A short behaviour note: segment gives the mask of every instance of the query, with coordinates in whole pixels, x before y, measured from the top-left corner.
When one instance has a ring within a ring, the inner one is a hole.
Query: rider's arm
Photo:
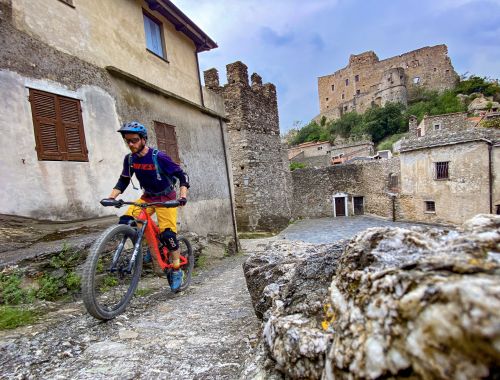
[[[179,180],[180,188],[185,187],[184,191],[185,191],[187,195],[187,189],[190,187],[188,174],[183,171],[183,169],[176,163],[165,153],[160,151],[158,155],[158,162],[164,172],[170,175],[177,177]],[[181,197],[183,190],[180,191]]]
[[[123,193],[128,186],[131,180],[131,171],[129,165],[128,155],[127,155],[124,160],[123,165],[123,169],[118,181],[114,187],[109,197],[110,198],[116,198],[119,194]]]

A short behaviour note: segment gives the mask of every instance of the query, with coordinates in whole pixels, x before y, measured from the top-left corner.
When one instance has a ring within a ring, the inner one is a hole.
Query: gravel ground
[[[180,379],[233,379],[238,378],[246,359],[251,356],[260,333],[260,325],[254,313],[246,286],[241,266],[246,257],[238,255],[220,261],[210,269],[201,272],[193,280],[191,287],[179,294],[170,293],[165,279],[152,277],[142,279],[140,285],[153,291],[151,295],[135,298],[123,314],[111,321],[105,323],[95,320],[85,312],[81,302],[62,305],[50,304],[52,310],[38,324],[11,331],[0,332],[0,379],[155,379],[159,378]]]

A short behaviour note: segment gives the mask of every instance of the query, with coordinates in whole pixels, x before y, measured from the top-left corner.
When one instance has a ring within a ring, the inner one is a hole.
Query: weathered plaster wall
[[[387,218],[392,218],[392,200],[389,194],[389,173],[400,174],[398,157],[392,159],[337,165],[319,169],[300,169],[292,171],[293,189],[293,209],[292,214],[294,218],[312,218],[333,216],[333,194],[347,193],[349,197],[348,211],[349,215],[353,215],[352,196],[364,196],[364,214],[372,214]]]
[[[477,141],[475,142],[465,143],[404,152],[401,153],[401,195],[400,204],[402,213],[407,220],[414,220],[435,223],[444,223],[459,224],[479,213],[489,213],[488,145],[484,142]],[[449,180],[435,180],[435,162],[449,162]],[[435,201],[435,213],[425,212],[425,201]],[[497,178],[494,185],[494,193],[499,194],[499,183]],[[498,164],[499,154],[495,151],[495,160]],[[499,168],[494,166],[496,174]]]
[[[175,27],[158,12],[150,10],[144,1],[132,0],[109,0],[103,1],[97,0],[75,1],[74,9],[59,1],[49,0],[12,0],[13,20],[15,27],[44,42],[56,49],[74,56],[99,67],[114,66],[137,77],[173,92],[196,103],[200,103],[200,88],[194,43],[183,34],[175,30]],[[147,51],[143,17],[143,8],[163,23],[164,47],[168,62]]]
[[[229,193],[230,185],[227,180],[222,143],[223,134],[218,119],[205,114],[194,108],[113,77],[105,70],[54,48],[11,25],[9,4],[3,1],[0,10],[0,33],[2,45],[0,52],[0,127],[6,140],[15,143],[6,145],[1,154],[0,175],[6,185],[0,188],[0,196],[5,200],[0,207],[0,213],[55,220],[71,220],[112,214],[121,214],[124,210],[102,208],[97,201],[107,196],[120,174],[123,157],[128,151],[117,131],[121,122],[132,119],[141,120],[149,129],[152,146],[156,143],[152,121],[159,121],[176,126],[180,157],[192,183],[188,206],[179,211],[181,228],[202,234],[211,233],[231,234],[232,229]],[[38,161],[36,152],[30,104],[28,100],[28,86],[81,100],[85,135],[90,162],[70,162]],[[140,195],[129,186],[123,198],[134,199]],[[209,106],[220,112],[222,100],[214,97]]]

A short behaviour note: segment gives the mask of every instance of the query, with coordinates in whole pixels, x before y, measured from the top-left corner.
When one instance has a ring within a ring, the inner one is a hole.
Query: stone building
[[[232,216],[231,183],[224,145],[225,129],[223,102],[212,93],[203,93],[198,66],[198,53],[218,47],[216,43],[169,0],[109,0],[105,1],[49,0],[26,1],[20,0],[0,0],[0,127],[4,141],[0,163],[0,175],[2,179],[0,213],[52,220],[74,220],[108,215],[118,210],[99,206],[99,200],[108,196],[122,169],[123,158],[128,150],[117,131],[123,121],[139,120],[149,128],[151,144],[165,150],[187,170],[192,184],[188,206],[180,210],[181,227],[202,234],[217,233],[230,235],[235,232]],[[132,200],[140,194],[130,186],[123,198]]]
[[[260,76],[254,72],[251,77],[251,85],[249,82],[247,66],[240,61],[227,65],[227,84],[223,86],[219,85],[219,77],[216,69],[211,69],[204,72],[205,86],[217,94],[222,95],[228,120],[228,144],[231,157],[234,186],[237,225],[239,230],[277,230],[287,226],[291,216],[291,180],[285,148],[280,141],[279,125],[276,90],[274,85],[269,83],[263,84]]]
[[[361,114],[373,105],[383,106],[389,102],[399,102],[407,105],[407,99],[418,89],[436,90],[440,91],[454,87],[459,78],[454,70],[450,59],[447,54],[447,45],[439,45],[431,47],[426,47],[380,61],[376,54],[372,51],[350,56],[348,65],[332,74],[324,76],[318,78],[318,90],[320,109],[320,117],[324,116],[330,119],[336,119],[346,112],[356,111]]]
[[[428,135],[434,135],[436,134],[441,135],[443,131],[447,131],[456,130],[454,131],[462,130],[473,125],[469,123],[466,112],[459,112],[453,113],[429,116],[426,115],[418,125],[416,116],[410,116],[409,123],[409,129],[408,136],[421,137]]]
[[[311,218],[349,216],[367,214],[377,215],[387,218],[393,218],[393,206],[396,208],[394,194],[398,189],[398,179],[400,175],[400,167],[399,158],[395,157],[387,160],[374,160],[338,165],[316,169],[311,168],[297,169],[292,172],[293,186],[293,218]]]
[[[371,140],[365,139],[359,140],[342,140],[332,146],[330,156],[331,154],[331,164],[335,165],[338,164],[343,163],[357,157],[369,157],[374,155],[374,144]]]
[[[486,128],[445,128],[431,131],[422,137],[414,136],[402,142],[400,151],[401,169],[401,177],[400,194],[398,198],[399,210],[398,218],[414,221],[449,224],[459,224],[479,213],[500,213],[500,131]],[[451,115],[451,119],[458,118],[458,115]]]

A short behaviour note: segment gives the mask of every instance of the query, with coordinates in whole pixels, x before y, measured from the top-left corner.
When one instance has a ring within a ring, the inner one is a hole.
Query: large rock
[[[264,330],[265,340],[264,344],[277,368],[282,372],[294,378],[318,378],[323,370],[326,350],[334,336],[322,328],[323,310],[328,298],[328,289],[344,244],[317,245],[300,242],[281,241],[270,243],[264,254],[255,254],[249,257],[243,266],[247,284],[257,316],[265,322]],[[269,368],[269,363],[260,362]]]
[[[340,245],[308,245],[301,243],[283,243],[279,246],[269,246],[267,254],[251,257],[244,267],[254,306],[265,322],[263,338],[269,356],[276,364],[277,369],[289,378],[360,379],[390,378],[437,379],[463,379],[498,378],[500,358],[500,216],[480,215],[468,221],[460,231],[447,231],[423,227],[407,228],[373,228],[359,234],[351,241],[339,258]],[[306,269],[312,263],[321,274],[316,277]],[[307,281],[298,273],[309,272]],[[328,281],[330,285],[328,296],[324,297]],[[325,280],[331,274],[331,281]]]

